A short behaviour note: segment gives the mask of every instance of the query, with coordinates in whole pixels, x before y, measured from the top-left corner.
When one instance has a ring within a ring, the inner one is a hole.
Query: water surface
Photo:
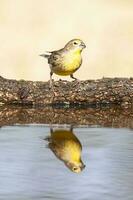
[[[74,173],[60,160],[56,156],[48,147],[48,141],[43,139],[50,136],[50,127],[42,125],[28,125],[26,126],[9,126],[1,127],[0,132],[0,200],[29,200],[33,199],[40,200],[44,199],[49,200],[55,199],[62,200],[96,200],[100,199],[105,200],[112,200],[116,199],[123,200],[133,200],[133,194],[132,188],[133,184],[133,132],[129,129],[105,128],[98,127],[78,128],[74,128],[73,132],[80,142],[82,146],[82,155],[81,153],[82,160],[86,166],[80,173]],[[67,130],[70,129],[65,127],[60,128],[55,128]]]

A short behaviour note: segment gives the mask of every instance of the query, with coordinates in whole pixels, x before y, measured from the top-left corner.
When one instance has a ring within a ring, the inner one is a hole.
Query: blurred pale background
[[[133,0],[62,0],[0,0],[0,75],[9,78],[32,80],[49,80],[49,67],[46,60],[38,56],[40,54],[47,50],[56,50],[64,46],[70,39],[77,38],[81,38],[85,43],[87,47],[83,53],[83,62],[82,66],[75,74],[76,77],[80,79],[89,79],[105,77],[128,77],[133,76]],[[57,79],[56,74],[53,78]]]

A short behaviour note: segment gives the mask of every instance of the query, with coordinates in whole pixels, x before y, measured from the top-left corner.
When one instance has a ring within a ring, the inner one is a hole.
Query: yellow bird
[[[81,39],[74,39],[70,41],[61,49],[56,51],[47,52],[44,54],[39,55],[42,56],[48,59],[48,63],[50,66],[51,71],[50,72],[50,86],[52,86],[52,77],[53,73],[58,74],[56,75],[66,76],[70,75],[71,78],[76,79],[73,75],[74,72],[78,70],[82,63],[82,59],[81,54],[82,50],[86,47],[84,43]]]
[[[80,142],[76,136],[74,134],[72,128],[69,130],[59,129],[55,130],[51,129],[51,136],[44,139],[48,140],[49,143],[48,146],[56,156],[59,159],[64,162],[65,165],[73,172],[78,173],[82,171],[85,167],[84,163],[82,162],[81,157],[82,146]]]

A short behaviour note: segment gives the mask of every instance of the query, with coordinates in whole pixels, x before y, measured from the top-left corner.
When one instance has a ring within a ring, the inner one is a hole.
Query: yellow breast
[[[77,51],[70,51],[70,52],[65,54],[62,61],[62,65],[58,66],[55,69],[54,67],[54,71],[56,74],[64,76],[69,75],[73,73],[81,66],[82,60],[81,55],[81,51],[79,50],[75,50]]]
[[[73,145],[69,150],[70,160],[74,162],[79,162],[81,157],[81,149],[79,145],[75,143]]]

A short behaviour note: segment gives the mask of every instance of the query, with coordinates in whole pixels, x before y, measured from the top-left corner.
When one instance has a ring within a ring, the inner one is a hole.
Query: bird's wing
[[[54,66],[55,65],[58,63],[58,60],[59,62],[62,56],[62,55],[60,51],[54,51],[52,52],[51,53],[51,54],[49,58],[48,59],[48,63]]]

